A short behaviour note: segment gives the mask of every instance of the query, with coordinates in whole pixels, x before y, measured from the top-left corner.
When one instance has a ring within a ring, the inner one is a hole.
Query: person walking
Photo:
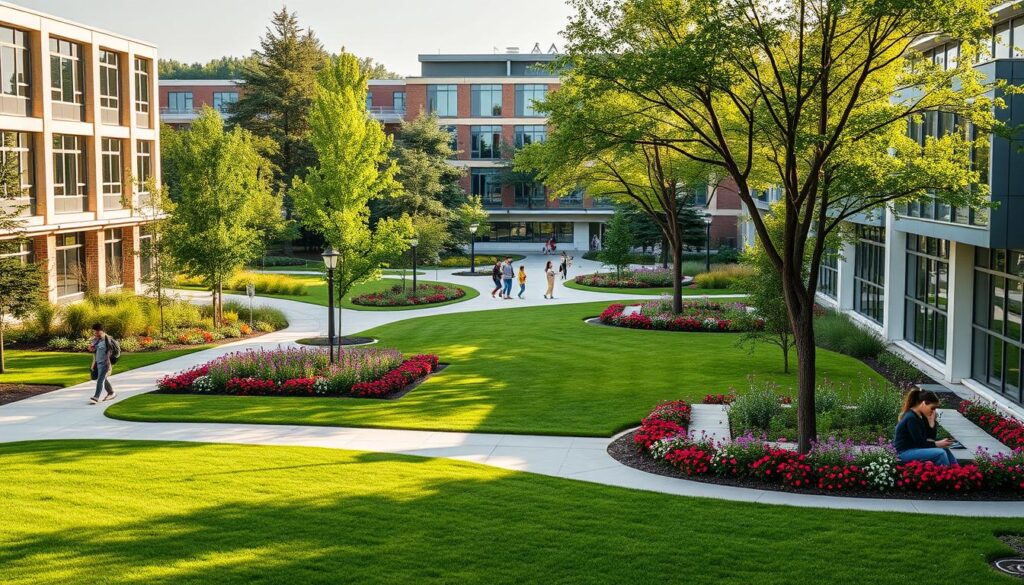
[[[120,358],[120,347],[118,343],[104,332],[102,324],[97,323],[93,325],[93,338],[89,346],[89,351],[93,353],[93,358],[91,368],[91,376],[96,382],[96,390],[90,400],[90,404],[97,404],[100,400],[101,393],[105,388],[106,394],[102,401],[111,400],[117,396],[108,378],[112,370],[112,366]]]
[[[492,268],[492,279],[495,286],[491,294],[493,299],[495,296],[502,288],[502,263],[500,259],[496,258],[494,266]]]
[[[567,278],[568,265],[568,258],[567,253],[563,251],[560,256],[559,272],[563,281]]]
[[[553,299],[553,292],[555,284],[555,273],[552,261],[547,261],[545,269],[545,273],[547,280],[547,289],[544,298],[547,299]]]
[[[518,281],[520,286],[518,294],[518,299],[524,299],[524,294],[526,286],[526,277],[525,266],[521,265],[519,269],[518,276]]]
[[[503,296],[505,300],[512,300],[511,292],[514,276],[514,270],[512,265],[512,261],[510,257],[507,257],[502,268],[503,284]]]

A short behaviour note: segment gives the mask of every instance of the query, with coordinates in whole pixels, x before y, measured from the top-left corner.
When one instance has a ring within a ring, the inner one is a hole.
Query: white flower
[[[196,392],[211,392],[213,389],[213,382],[209,375],[205,375],[196,378],[192,384],[192,389]]]

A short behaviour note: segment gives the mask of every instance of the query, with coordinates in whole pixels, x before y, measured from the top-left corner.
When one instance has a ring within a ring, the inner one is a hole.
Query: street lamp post
[[[469,228],[471,235],[471,270],[470,272],[475,274],[475,236],[478,230],[479,224],[475,223],[471,223]]]
[[[706,227],[706,239],[705,243],[706,259],[706,272],[710,272],[710,229],[712,221],[712,214],[706,214],[702,217]]]
[[[328,282],[328,310],[329,314],[328,327],[329,362],[333,364],[335,360],[334,351],[335,325],[335,311],[333,289],[334,291],[334,271],[337,265],[339,254],[332,246],[325,250],[322,255],[327,272]]]
[[[413,237],[409,242],[412,248],[412,259],[413,281],[413,295],[415,296],[417,289],[417,247],[419,242],[417,238]]]

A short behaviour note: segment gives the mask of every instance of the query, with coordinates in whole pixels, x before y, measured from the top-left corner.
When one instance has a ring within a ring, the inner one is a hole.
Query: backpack
[[[121,348],[118,342],[113,338],[108,335],[105,335],[105,342],[107,346],[107,351],[110,357],[110,361],[111,365],[116,364],[121,354]]]

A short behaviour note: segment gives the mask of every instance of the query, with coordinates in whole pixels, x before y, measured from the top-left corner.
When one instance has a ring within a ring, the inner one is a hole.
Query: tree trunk
[[[794,325],[793,332],[798,361],[798,447],[800,453],[807,453],[816,437],[815,400],[815,385],[816,363],[815,343],[813,325],[813,311],[808,307],[793,314]]]
[[[668,251],[669,247],[667,237],[666,239],[663,235],[661,249],[661,254],[660,252],[662,267],[664,268],[668,268]]]
[[[681,243],[675,240],[672,244],[672,264],[673,286],[672,303],[673,313],[678,314],[682,312],[682,286],[681,282],[682,278],[682,258]]]
[[[782,333],[781,342],[782,340],[781,346],[783,354],[784,373],[789,373],[789,357],[788,353],[790,348],[790,342],[788,333]]]

